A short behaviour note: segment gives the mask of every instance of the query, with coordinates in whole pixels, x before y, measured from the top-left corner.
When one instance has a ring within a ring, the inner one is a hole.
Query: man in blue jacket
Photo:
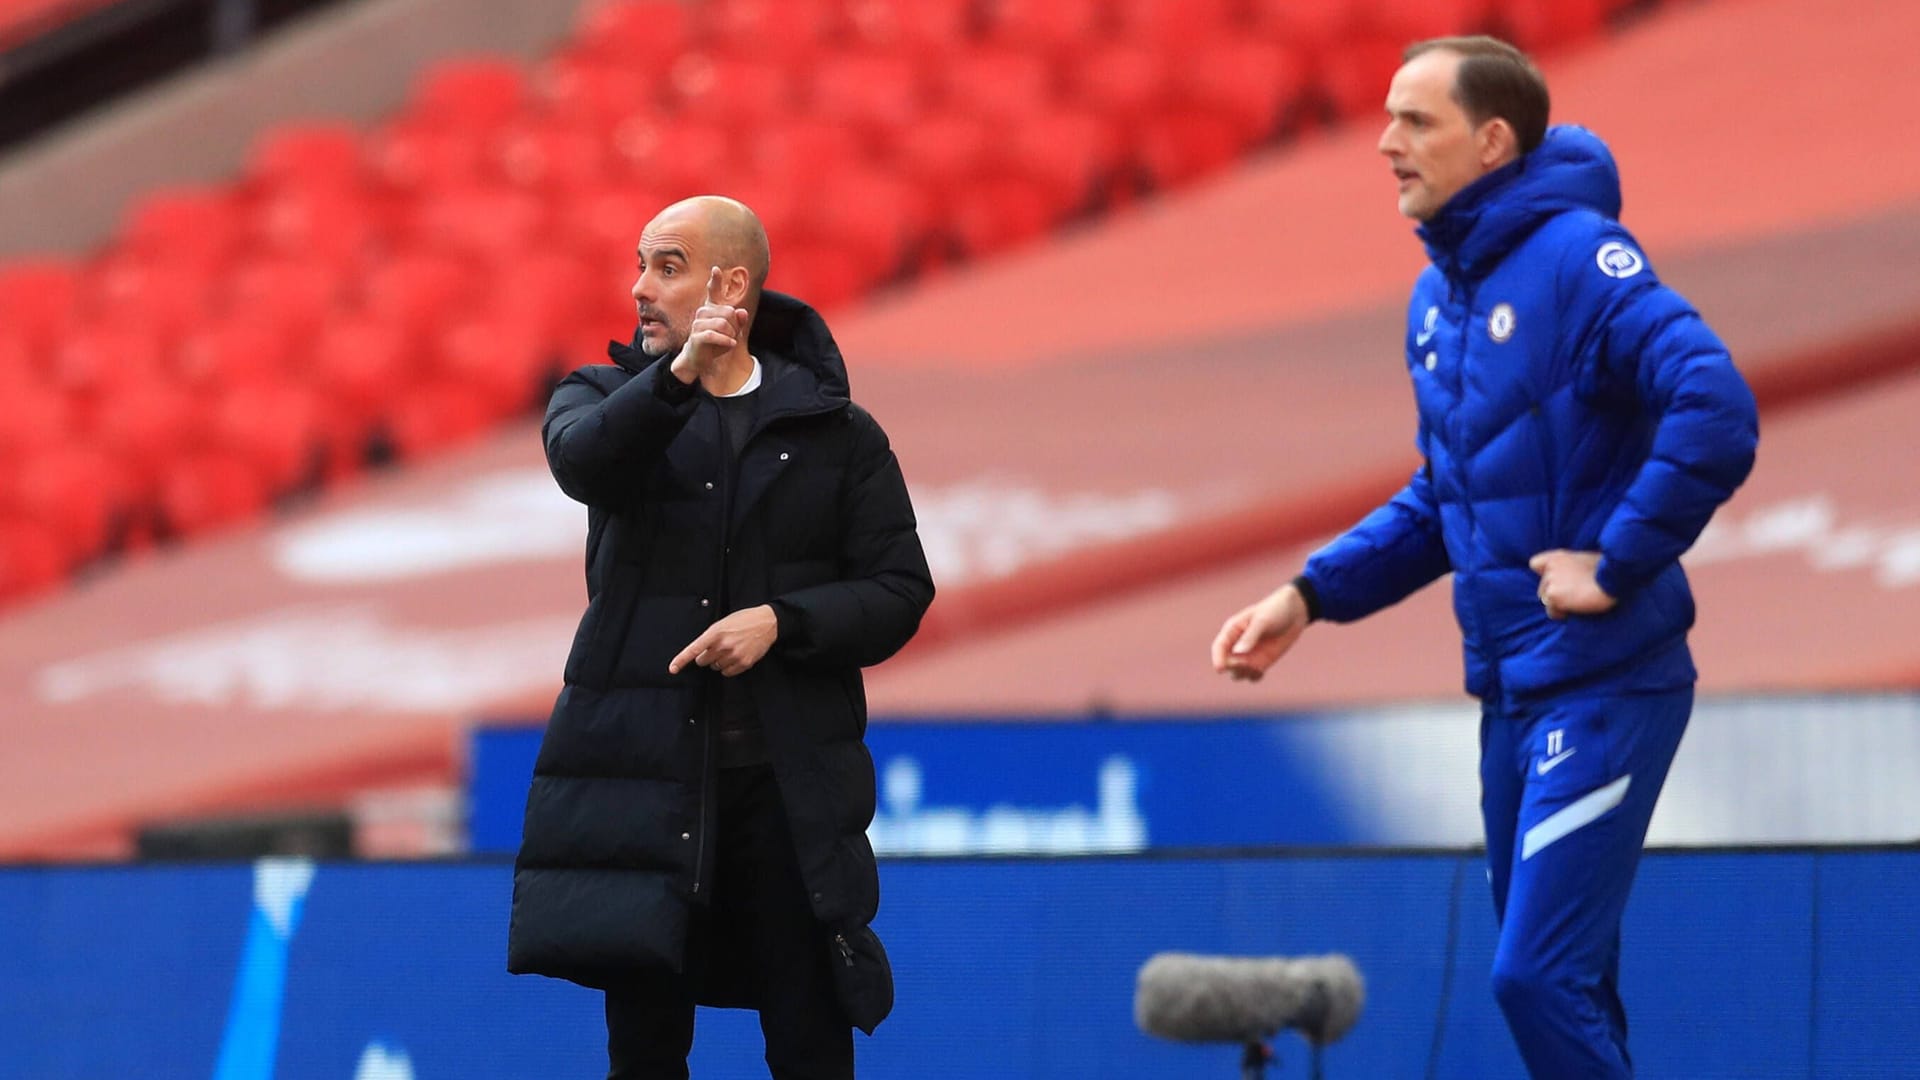
[[[1619,177],[1606,145],[1579,127],[1548,127],[1548,88],[1524,53],[1491,38],[1447,38],[1412,45],[1387,94],[1388,123],[1379,144],[1398,182],[1400,212],[1414,219],[1432,260],[1413,288],[1404,347],[1417,401],[1420,466],[1402,492],[1310,558],[1300,576],[1227,620],[1211,649],[1217,672],[1257,681],[1315,620],[1353,621],[1395,603],[1449,571],[1463,640],[1467,691],[1481,700],[1482,808],[1493,897],[1501,928],[1493,968],[1493,988],[1531,1074],[1555,1079],[1631,1077],[1624,1012],[1617,986],[1620,923],[1653,808],[1689,717],[1696,674],[1685,639],[1695,611],[1679,558],[1750,471],[1758,434],[1754,399],[1721,343],[1684,299],[1660,283],[1634,239],[1619,223]]]

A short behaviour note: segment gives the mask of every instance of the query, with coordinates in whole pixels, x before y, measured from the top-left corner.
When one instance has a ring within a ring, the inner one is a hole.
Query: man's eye
[[[661,274],[664,276],[673,276],[675,270],[670,266],[661,268]]]

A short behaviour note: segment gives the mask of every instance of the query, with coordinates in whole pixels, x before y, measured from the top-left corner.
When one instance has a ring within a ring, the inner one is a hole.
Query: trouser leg
[[[722,770],[723,825],[722,842],[729,846],[718,895],[746,932],[769,1069],[774,1080],[851,1080],[855,1073],[851,1025],[838,1005],[829,958],[829,941],[825,927],[814,917],[796,857],[788,821],[773,772],[769,767]]]
[[[1619,930],[1649,822],[1690,713],[1692,692],[1566,699],[1529,711],[1523,722],[1513,764],[1525,773],[1493,974],[1494,990],[1530,1073],[1542,1079],[1630,1078],[1632,1070],[1625,1043],[1626,1019],[1618,991]]]

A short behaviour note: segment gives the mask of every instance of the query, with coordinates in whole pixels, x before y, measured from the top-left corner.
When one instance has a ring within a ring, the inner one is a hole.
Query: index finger
[[[1239,618],[1235,617],[1228,620],[1212,643],[1211,656],[1215,670],[1223,673],[1228,666],[1229,651],[1237,641],[1243,629],[1239,624]]]
[[[714,304],[714,291],[720,280],[721,269],[715,264],[711,269],[710,275],[706,290],[706,304],[710,305]]]
[[[694,659],[706,648],[711,629],[701,634],[670,661],[668,668],[669,674],[678,674],[686,664]]]

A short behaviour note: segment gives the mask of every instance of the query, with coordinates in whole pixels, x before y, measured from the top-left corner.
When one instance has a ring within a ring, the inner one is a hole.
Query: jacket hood
[[[1576,125],[1557,125],[1549,129],[1539,148],[1462,188],[1433,218],[1416,229],[1434,263],[1450,276],[1481,277],[1546,220],[1569,210],[1589,210],[1617,220],[1621,209],[1620,179],[1612,154],[1600,137]]]
[[[763,292],[760,307],[750,331],[749,349],[758,354],[771,354],[803,367],[814,374],[823,393],[829,397],[850,398],[849,382],[844,360],[823,318],[809,305],[789,295],[769,290]],[[631,344],[609,343],[608,354],[619,366],[637,375],[653,361],[638,349],[638,330]]]

